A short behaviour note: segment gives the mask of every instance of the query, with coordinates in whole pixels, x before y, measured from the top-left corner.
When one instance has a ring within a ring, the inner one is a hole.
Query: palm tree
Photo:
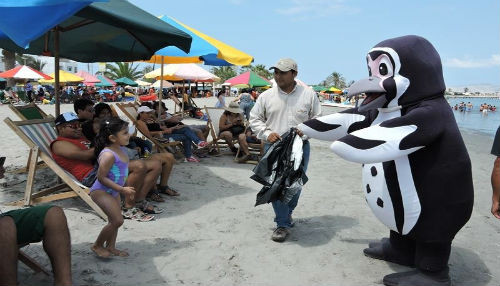
[[[335,86],[336,88],[343,89],[347,87],[346,81],[344,77],[339,73],[338,72],[334,72],[328,76],[322,83],[321,81],[321,85],[328,86]]]
[[[231,78],[237,75],[236,71],[236,67],[232,66],[223,66],[219,67],[213,67],[210,71],[221,79],[220,81],[223,82],[230,78]]]
[[[112,79],[117,79],[122,77],[126,77],[130,79],[135,80],[142,77],[142,71],[136,70],[138,69],[138,65],[134,66],[133,63],[123,62],[116,62],[113,64],[106,64],[106,69],[104,73],[105,76],[108,77]]]
[[[262,77],[263,77],[270,80],[271,79],[273,78],[273,74],[267,69],[265,65],[261,64],[258,64],[253,67],[253,71]]]
[[[36,70],[41,71],[45,66],[47,64],[40,59],[33,56],[21,54],[17,53],[15,56],[16,62],[20,63],[19,64],[28,66]]]
[[[9,70],[14,68],[15,66],[15,53],[4,49],[3,48],[2,52],[5,70]],[[14,79],[10,78],[8,79],[7,80],[7,86],[14,86],[15,82],[14,83]]]

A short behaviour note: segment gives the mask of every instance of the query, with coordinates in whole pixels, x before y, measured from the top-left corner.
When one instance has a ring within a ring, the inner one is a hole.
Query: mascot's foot
[[[393,247],[388,239],[382,239],[382,241],[377,243],[370,243],[370,247],[363,250],[364,254],[369,257],[386,261],[402,265],[411,267],[415,267],[414,262],[414,253],[407,253],[398,250]]]
[[[450,269],[446,268],[446,269],[439,272],[430,272],[418,270],[409,271],[407,272],[395,273],[387,275],[383,278],[384,285],[391,286],[451,286],[451,281],[448,273]]]
[[[369,248],[372,248],[387,242],[389,241],[389,238],[387,237],[382,238],[381,240],[377,241],[373,241],[368,243]]]

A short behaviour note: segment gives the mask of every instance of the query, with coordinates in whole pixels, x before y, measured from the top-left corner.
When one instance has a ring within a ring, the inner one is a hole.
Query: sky
[[[441,55],[446,86],[460,86],[485,84],[500,85],[500,0],[453,0],[434,1],[428,0],[412,1],[380,0],[376,1],[356,0],[188,0],[179,1],[141,0],[132,0],[130,2],[156,16],[165,15],[171,16],[187,25],[243,51],[253,56],[255,64],[273,65],[280,58],[289,57],[297,60],[299,72],[298,78],[309,84],[317,84],[334,71],[343,75],[347,81],[357,80],[367,77],[366,54],[373,46],[385,39],[412,34],[421,36],[429,40]]]

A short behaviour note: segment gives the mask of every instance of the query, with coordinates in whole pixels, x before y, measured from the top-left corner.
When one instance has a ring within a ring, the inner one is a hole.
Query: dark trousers
[[[390,234],[390,238],[391,246],[402,252],[407,253],[407,255],[414,257],[415,264],[418,269],[428,271],[437,272],[446,269],[450,255],[451,249],[451,241],[441,242],[424,242],[415,240],[403,235],[398,234],[397,232],[391,231]]]

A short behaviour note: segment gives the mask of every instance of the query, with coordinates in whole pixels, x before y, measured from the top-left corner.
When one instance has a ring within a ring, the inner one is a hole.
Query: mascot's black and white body
[[[366,98],[359,107],[304,122],[298,128],[311,138],[334,141],[330,148],[343,159],[363,164],[362,178],[366,201],[378,219],[391,229],[390,238],[373,243],[364,252],[368,256],[410,266],[416,266],[417,270],[403,274],[385,276],[384,281],[387,285],[450,285],[447,264],[453,238],[470,218],[473,202],[473,190],[470,160],[450,107],[444,97],[445,88],[440,57],[432,45],[426,39],[416,36],[405,36],[383,41],[369,51],[367,58],[369,78],[354,83],[349,89],[348,97],[365,92]]]

